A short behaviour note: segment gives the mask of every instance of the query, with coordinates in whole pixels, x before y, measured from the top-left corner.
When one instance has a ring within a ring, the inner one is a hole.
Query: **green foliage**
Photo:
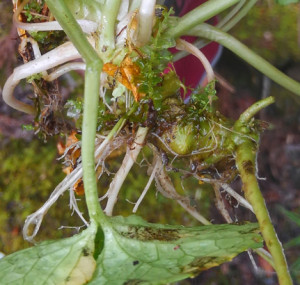
[[[198,120],[199,116],[203,115],[203,112],[206,111],[210,113],[214,112],[213,104],[218,98],[216,95],[215,84],[214,80],[204,87],[199,87],[195,90],[191,96],[191,101],[190,106],[188,110],[188,115],[195,119],[193,120]]]
[[[71,284],[84,284],[89,275],[89,279],[94,269],[95,262],[92,256],[94,249],[94,240],[96,231],[95,227],[90,226],[87,230],[70,238],[56,241],[50,241],[44,242],[32,248],[23,250],[4,258],[0,262],[0,276],[1,284],[24,284],[65,284],[66,281],[75,282]]]
[[[42,52],[42,53],[46,53],[46,52],[55,48],[61,44],[66,40],[66,36],[64,32],[62,31],[41,31],[37,32],[31,31],[30,33],[31,37],[39,43],[40,43],[40,48]]]
[[[36,80],[37,81],[41,80],[43,76],[42,73],[39,73],[35,74],[31,76],[30,76],[26,79],[28,83],[32,83]]]
[[[131,216],[127,218],[117,216],[103,221],[103,233],[100,228],[97,235],[94,223],[86,230],[80,234],[64,240],[41,243],[33,248],[21,251],[0,260],[0,277],[2,284],[36,284],[37,279],[40,284],[51,280],[53,284],[60,284],[67,281],[72,281],[76,284],[83,284],[90,279],[95,267],[95,261],[92,257],[94,252],[100,252],[95,256],[96,262],[96,268],[92,279],[88,284],[130,284],[134,282],[139,282],[143,284],[164,284],[187,278],[209,268],[230,260],[240,252],[252,248],[258,248],[262,246],[262,239],[258,232],[258,224],[232,225],[217,225],[189,228],[185,228],[181,226],[168,226],[148,223],[137,216]]]
[[[153,36],[148,44],[140,49],[143,55],[143,57],[136,58],[136,62],[140,68],[141,72],[138,80],[139,92],[147,94],[147,97],[151,98],[153,101],[155,109],[160,110],[162,106],[163,97],[162,86],[163,79],[162,72],[166,69],[168,64],[172,60],[172,55],[168,48],[175,46],[175,41],[165,32],[169,24],[169,17],[172,12],[172,9],[168,12],[163,12],[162,18],[157,20],[157,24],[154,28]]]
[[[40,3],[36,1],[30,1],[29,3],[24,6],[24,11],[25,11],[24,15],[26,16],[27,20],[27,22],[32,22],[33,20],[40,19],[40,16],[38,15],[33,15],[32,13],[38,14],[39,13],[40,13],[44,4],[44,1],[40,1],[42,2]]]
[[[26,125],[22,125],[22,129],[27,131],[31,131],[34,130],[34,126],[32,124],[28,124]]]

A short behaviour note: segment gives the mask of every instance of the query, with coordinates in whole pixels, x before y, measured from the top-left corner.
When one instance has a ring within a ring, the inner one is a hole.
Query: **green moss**
[[[0,167],[0,209],[0,251],[7,254],[31,245],[24,241],[21,232],[26,217],[40,208],[47,199],[55,187],[65,176],[62,171],[60,163],[56,163],[56,149],[55,144],[50,142],[46,145],[39,141],[35,140],[29,143],[19,140],[12,140],[0,150],[0,158],[1,162]],[[75,230],[57,230],[61,226],[77,226],[82,224],[76,215],[72,216],[68,206],[69,198],[65,193],[50,210],[45,217],[42,227],[37,237],[37,240],[42,240],[59,238],[64,236],[68,236]]]

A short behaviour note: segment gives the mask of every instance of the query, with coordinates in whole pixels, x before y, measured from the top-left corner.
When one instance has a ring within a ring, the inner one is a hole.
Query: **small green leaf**
[[[38,81],[42,79],[43,76],[42,73],[39,73],[35,74],[31,76],[27,77],[27,81],[28,83],[32,83],[36,80]]]
[[[27,125],[22,125],[22,129],[26,131],[30,131],[34,130],[34,126],[30,124],[25,124]]]
[[[97,260],[97,267],[93,278],[89,284],[137,284],[136,281],[140,284],[164,284],[194,276],[203,270],[216,266],[230,260],[238,254],[250,248],[257,248],[262,247],[262,239],[258,232],[258,224],[232,225],[216,225],[187,228],[180,226],[169,226],[147,223],[137,216],[132,216],[128,218],[116,217],[111,219],[111,227],[104,228],[105,242],[104,248]]]
[[[34,247],[23,250],[10,255],[0,260],[0,280],[1,285],[10,284],[8,285],[20,284],[24,285],[59,284],[64,284],[69,282],[75,285],[86,283],[92,276],[95,266],[95,261],[93,257],[94,247],[94,241],[96,233],[96,227],[92,225],[86,230],[81,233],[70,238],[54,241],[43,242]]]

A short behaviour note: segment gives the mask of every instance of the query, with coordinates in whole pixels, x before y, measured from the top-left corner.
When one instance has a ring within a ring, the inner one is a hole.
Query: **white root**
[[[16,99],[13,95],[14,90],[17,85],[18,85],[19,81],[20,80],[14,80],[14,74],[12,74],[7,80],[3,88],[2,93],[3,98],[4,102],[13,108],[17,110],[31,115],[35,115],[35,108],[32,106],[28,104],[22,102]]]
[[[252,206],[245,198],[240,195],[227,184],[214,179],[200,177],[199,175],[195,174],[194,173],[194,177],[199,180],[207,183],[214,184],[215,184],[221,187],[230,195],[235,199],[236,199],[239,204],[244,207],[248,209],[252,212],[254,213],[253,207]]]
[[[254,213],[254,211],[252,205],[244,198],[231,188],[228,184],[224,183],[217,182],[227,193],[237,200],[239,204],[250,210],[250,211]]]
[[[82,168],[81,163],[60,183],[58,185],[52,193],[49,198],[40,209],[35,212],[27,217],[24,224],[23,231],[23,235],[24,239],[30,242],[33,242],[34,238],[37,234],[42,222],[43,218],[50,208],[66,190],[73,186],[76,181],[82,177]],[[35,226],[31,233],[30,232],[30,226]]]
[[[138,14],[138,31],[136,44],[140,47],[145,45],[150,39],[152,33],[152,29],[155,12],[155,7],[156,1],[154,0],[142,0],[141,6],[140,6]]]
[[[19,16],[22,11],[24,7],[29,1],[23,1],[16,10],[13,16],[13,21],[16,27],[19,28],[29,31],[35,31],[33,32],[42,31],[46,31],[63,30],[63,29],[57,21],[44,22],[38,23],[24,23],[19,21]],[[83,19],[81,20],[77,20],[77,21],[84,33],[90,34],[96,31],[98,27],[98,23],[88,20]]]
[[[117,20],[120,21],[124,19],[128,13],[129,6],[129,2],[131,1],[127,0],[122,0],[120,7],[119,12],[117,16]]]
[[[65,177],[61,183],[59,183],[52,193],[49,198],[39,210],[28,216],[24,224],[23,231],[23,235],[24,239],[30,242],[33,242],[34,238],[37,234],[41,225],[43,218],[46,214],[49,209],[58,199],[61,195],[75,184],[82,176],[82,166],[80,162],[75,169],[71,173]],[[121,139],[117,138],[113,141],[108,139],[103,140],[101,144],[96,148],[95,154],[95,158],[100,161],[101,160],[105,160],[108,155],[115,149],[121,145],[124,141]],[[72,206],[79,216],[82,217],[76,205],[76,200],[72,199],[71,202],[73,203]],[[84,223],[86,223],[85,219],[82,219]],[[34,226],[33,230],[29,229]],[[99,144],[99,140],[98,142],[95,144]],[[119,141],[119,143],[116,142]]]
[[[207,225],[211,224],[207,219],[198,212],[195,208],[190,205],[189,200],[189,199],[178,194],[170,178],[165,171],[162,162],[160,158],[156,159],[159,163],[158,169],[156,172],[155,180],[156,182],[157,188],[160,193],[167,198],[173,199],[192,216],[200,222],[205,225]]]
[[[75,194],[72,188],[70,186],[69,190],[70,200],[69,204],[70,210],[73,210],[72,214],[73,214],[74,210],[83,222],[86,227],[90,226],[89,225],[89,224],[84,218],[81,212],[78,207],[76,199]]]
[[[138,208],[148,191],[153,181],[156,174],[157,169],[159,164],[158,162],[155,162],[152,172],[148,181],[144,189],[137,202],[136,202],[132,212],[135,213],[138,209]]]
[[[86,66],[86,64],[82,62],[70,62],[59,67],[54,71],[48,75],[44,76],[43,77],[44,80],[48,81],[52,81],[56,79],[64,74],[73,70],[85,70]]]
[[[217,208],[220,212],[223,217],[227,223],[232,223],[233,221],[228,212],[224,204],[220,191],[220,186],[214,183],[214,184],[211,185],[213,186],[215,193],[216,199],[215,203]]]
[[[15,87],[19,84],[20,80],[41,72],[45,71],[56,66],[75,59],[80,58],[80,55],[74,46],[71,42],[67,42],[53,50],[37,58],[36,59],[14,69],[14,71],[7,80],[3,88],[2,96],[5,103],[14,108],[20,111],[30,114],[35,115],[35,110],[33,106],[24,103],[16,99],[13,94]]]
[[[81,56],[77,50],[71,42],[67,42],[48,52],[40,57],[14,69],[14,80],[20,80],[30,76],[55,67],[59,65],[75,59],[81,58]]]
[[[100,91],[100,96],[105,105],[112,114],[113,112],[113,110],[109,104],[107,103],[105,93],[106,95],[106,88],[104,86],[105,82],[106,84],[107,78],[107,74],[103,72],[102,71],[100,78],[101,78]]]
[[[146,136],[148,132],[148,128],[139,127],[135,140],[131,147],[128,147],[126,154],[123,160],[122,164],[110,185],[107,193],[108,199],[105,210],[106,215],[111,216],[113,211],[114,206],[117,200],[118,195],[122,185],[129,172],[136,160],[143,146]]]
[[[34,59],[36,59],[42,56],[37,42],[32,38],[30,37],[26,38],[22,38],[21,43],[19,47],[20,50],[22,54],[26,53],[27,43],[29,42],[31,45],[34,55]],[[47,72],[45,71],[43,71],[42,74],[43,76],[47,76]]]
[[[208,83],[214,80],[215,79],[215,75],[214,74],[213,69],[210,63],[205,56],[197,47],[190,43],[182,39],[177,39],[176,42],[176,48],[180,50],[186,51],[192,54],[200,60],[204,67],[207,74]]]

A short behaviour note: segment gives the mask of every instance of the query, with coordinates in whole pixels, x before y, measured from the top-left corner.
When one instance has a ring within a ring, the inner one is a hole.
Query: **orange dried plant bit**
[[[26,31],[24,29],[18,28],[17,27],[17,32],[20,37],[27,38]],[[13,12],[15,12],[20,5],[20,1],[15,1],[17,2],[12,1],[14,2]],[[22,18],[21,13],[18,17],[18,20],[21,21],[22,21]]]
[[[63,155],[66,149],[73,144],[74,144],[79,141],[78,140],[76,136],[77,134],[77,132],[76,131],[72,131],[70,135],[67,137],[66,142],[65,144],[60,141],[57,143],[57,147],[58,153],[59,155]]]
[[[201,185],[205,183],[201,180],[199,180],[198,183],[199,184]],[[204,175],[200,175],[201,178],[205,178],[205,176]]]
[[[107,73],[108,75],[112,76],[118,81],[125,86],[128,90],[132,91],[134,97],[136,101],[139,101],[142,96],[143,98],[144,94],[143,93],[139,93],[138,90],[137,86],[135,84],[135,78],[139,75],[140,71],[139,67],[134,63],[132,61],[130,57],[126,55],[119,68],[117,65],[110,63],[106,63],[103,68],[103,71]]]
[[[80,196],[84,195],[84,190],[83,181],[81,177],[80,179],[78,179],[75,183],[73,187],[73,191],[78,195]]]
[[[106,63],[105,65],[104,63],[103,71],[107,73],[109,75],[113,77],[118,81],[124,85],[127,89],[131,90],[131,85],[127,78],[126,79],[126,74],[124,73],[123,68],[111,63]]]
[[[67,138],[66,147],[68,147],[75,143],[79,141],[77,137],[76,138],[77,132],[73,130],[69,136]]]
[[[70,157],[71,155],[71,159],[73,163],[74,165],[78,159],[81,155],[81,148],[80,150],[79,148],[71,152]]]
[[[69,174],[73,171],[73,167],[72,166],[68,166],[63,168],[63,172],[68,175]]]
[[[63,155],[65,150],[65,144],[62,143],[64,142],[59,141],[58,143],[57,141],[56,147],[59,155]]]
[[[103,67],[103,71],[109,75],[111,76],[115,76],[115,75],[119,68],[118,66],[112,63],[108,62],[109,63],[105,63]]]
[[[135,64],[129,56],[126,56],[123,61],[122,64],[122,70],[130,85],[130,89],[132,92],[135,99],[135,101],[139,101],[141,97],[145,96],[144,95],[143,93],[139,93],[138,90],[137,86],[135,84],[135,80],[138,76],[140,73],[140,68]]]
[[[84,193],[84,186],[82,178],[81,178],[77,180],[73,186],[73,190],[76,194],[80,196],[84,195],[85,191]],[[101,173],[102,169],[101,165],[100,167],[97,168],[96,173],[97,176]]]

